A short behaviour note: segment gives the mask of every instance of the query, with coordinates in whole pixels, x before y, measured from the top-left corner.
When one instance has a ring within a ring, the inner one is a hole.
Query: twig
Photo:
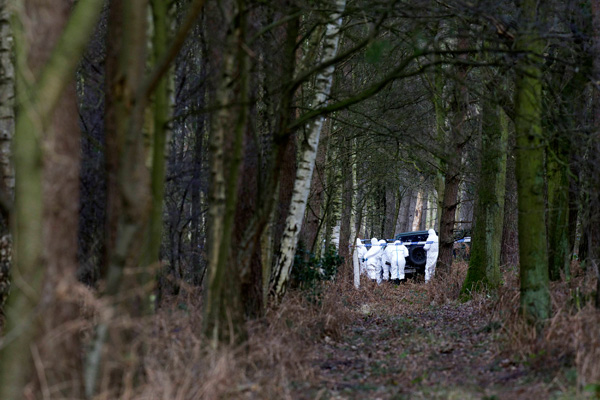
[[[50,400],[51,397],[49,388],[44,369],[44,366],[37,347],[34,343],[31,347],[32,356],[37,374],[39,379],[43,397],[44,400]]]

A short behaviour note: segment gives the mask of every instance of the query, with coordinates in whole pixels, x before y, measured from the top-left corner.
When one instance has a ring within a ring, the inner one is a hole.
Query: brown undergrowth
[[[600,381],[600,312],[594,307],[593,302],[596,279],[595,274],[589,270],[582,269],[577,261],[571,264],[572,275],[570,279],[550,283],[550,290],[552,305],[551,318],[540,328],[533,327],[523,322],[519,315],[519,277],[517,268],[507,268],[504,272],[505,284],[499,289],[495,299],[482,305],[483,310],[490,316],[490,323],[502,325],[503,340],[498,343],[498,348],[515,363],[520,362],[531,366],[533,371],[553,375],[555,379],[560,375],[566,376],[567,381],[576,378],[578,392],[597,392]]]
[[[460,291],[468,266],[465,262],[454,263],[453,271],[426,284],[421,281],[409,281],[399,286],[364,282],[360,290],[349,292],[347,305],[361,317],[354,319],[349,339],[324,344],[315,352],[313,362],[320,365],[320,375],[312,387],[322,387],[324,391],[313,390],[310,394],[334,398],[492,398],[512,399],[547,398],[567,399],[598,396],[600,379],[600,315],[592,304],[595,275],[574,263],[572,279],[551,283],[552,317],[540,328],[531,327],[522,321],[519,314],[519,277],[517,268],[503,268],[504,284],[499,290],[472,292],[468,303],[460,302]]]
[[[410,280],[398,285],[387,283],[380,285],[364,280],[358,290],[345,282],[326,282],[319,288],[317,296],[300,291],[291,291],[279,307],[268,310],[265,317],[248,323],[249,341],[242,346],[223,346],[215,350],[201,334],[202,294],[193,288],[186,290],[187,294],[165,299],[156,314],[143,320],[130,321],[123,317],[111,319],[110,339],[103,349],[105,365],[98,380],[99,393],[95,400],[123,399],[148,400],[336,398],[340,388],[345,388],[346,398],[495,398],[534,398],[558,391],[568,398],[592,394],[600,380],[600,315],[591,303],[595,276],[574,264],[572,279],[551,284],[553,314],[543,329],[537,330],[521,322],[519,315],[519,281],[517,268],[503,268],[504,284],[496,293],[474,292],[467,304],[459,301],[460,290],[468,265],[460,261],[447,276],[438,276],[426,285],[422,280]],[[88,295],[86,324],[82,324],[83,341],[92,344],[92,328],[99,320],[103,305]],[[48,388],[44,395],[30,398],[59,398],[60,388]],[[129,332],[128,341],[114,340],[124,332]],[[502,386],[518,388],[509,393]],[[449,387],[435,392],[432,387]],[[117,394],[113,384],[119,381]]]
[[[292,399],[295,382],[311,381],[315,370],[307,361],[307,354],[314,345],[324,340],[338,340],[342,337],[349,322],[349,309],[344,306],[344,288],[340,285],[324,283],[323,294],[316,299],[301,292],[290,292],[279,307],[267,311],[266,317],[248,323],[248,342],[241,346],[222,346],[215,350],[201,334],[201,294],[197,291],[184,297],[175,297],[168,299],[151,319],[136,325],[137,336],[134,345],[145,349],[143,359],[129,360],[115,356],[123,353],[123,348],[105,348],[105,356],[113,365],[104,371],[100,383],[114,381],[115,374],[121,378],[119,399],[152,400],[241,399]],[[117,393],[105,386],[96,399],[114,399]]]

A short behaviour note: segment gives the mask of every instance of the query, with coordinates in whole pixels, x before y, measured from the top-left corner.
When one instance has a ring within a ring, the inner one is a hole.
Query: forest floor
[[[365,304],[347,328],[348,334],[338,340],[327,337],[312,349],[311,361],[316,368],[316,378],[298,385],[293,397],[300,399],[464,399],[528,399],[573,398],[574,393],[568,389],[573,383],[571,378],[555,374],[560,371],[541,371],[531,367],[529,362],[497,351],[497,341],[501,339],[498,324],[469,303],[430,305],[424,309],[419,302],[425,300],[414,284],[394,288],[402,298],[405,309],[399,314],[387,312],[385,302]],[[406,291],[409,296],[401,296]]]
[[[460,262],[453,265],[452,272],[427,284],[421,281],[410,281],[397,285],[366,282],[357,291],[351,283],[329,282],[290,291],[279,306],[269,309],[266,316],[248,323],[248,340],[240,346],[225,346],[213,348],[201,334],[201,295],[191,289],[186,296],[173,297],[161,307],[143,338],[148,353],[144,358],[145,381],[129,399],[183,399],[305,400],[372,399],[600,399],[600,313],[590,300],[596,284],[595,273],[574,266],[571,279],[551,283],[552,316],[540,330],[530,326],[519,317],[519,276],[517,267],[503,269],[504,285],[492,293],[474,293],[469,301],[458,300],[468,265]],[[123,377],[133,376],[130,363],[123,362]],[[115,399],[108,390],[102,400]]]
[[[466,303],[451,299],[453,287],[437,296],[430,292],[444,288],[428,287],[422,282],[411,282],[398,285],[384,283],[378,287],[369,282],[356,297],[346,299],[346,307],[354,311],[347,314],[341,332],[324,333],[322,339],[314,344],[307,353],[306,362],[312,367],[313,375],[311,379],[292,382],[291,398],[300,399],[556,399],[590,398],[592,394],[577,389],[577,375],[572,356],[566,353],[542,348],[517,350],[518,344],[509,342],[530,339],[511,337],[516,334],[505,327],[506,321],[495,320],[496,315],[491,308],[494,302],[483,295]]]

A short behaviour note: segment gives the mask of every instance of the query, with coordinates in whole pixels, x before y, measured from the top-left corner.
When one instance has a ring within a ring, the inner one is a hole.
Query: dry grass
[[[249,340],[244,346],[212,348],[201,334],[202,294],[190,288],[185,297],[167,298],[155,315],[145,320],[132,321],[122,317],[111,320],[110,343],[104,349],[106,364],[100,378],[100,391],[95,400],[123,399],[144,400],[242,399],[292,399],[307,381],[319,386],[318,368],[311,359],[311,353],[326,341],[341,342],[347,336],[353,322],[369,314],[393,317],[407,313],[433,312],[440,306],[457,304],[467,268],[466,262],[457,262],[451,273],[425,284],[421,281],[402,282],[400,289],[392,284],[377,285],[365,280],[357,291],[348,282],[325,283],[318,301],[311,301],[305,292],[290,292],[278,309],[269,310],[264,318],[248,323]],[[519,315],[519,278],[517,268],[505,268],[503,272],[505,283],[495,294],[475,293],[471,297],[469,309],[488,316],[490,323],[499,324],[495,353],[554,379],[563,371],[576,369],[578,387],[600,383],[600,314],[589,302],[595,283],[593,275],[574,264],[573,278],[568,282],[562,281],[551,285],[553,316],[541,331],[521,322]],[[89,295],[84,304],[80,330],[83,341],[89,343],[92,337],[90,328],[97,323],[104,306]],[[53,395],[61,390],[50,390],[51,395],[32,395],[32,399],[60,398]]]
[[[443,273],[436,271],[436,274],[427,286],[427,290],[430,298],[433,304],[442,305],[448,303],[457,301],[459,298],[461,289],[465,279],[468,267],[468,263],[464,261],[454,262],[450,271]]]
[[[133,353],[116,348],[106,349],[106,355],[112,355],[112,361],[103,373],[102,383],[114,382],[115,376],[120,377],[119,394],[105,385],[104,390],[95,399],[171,400],[220,399],[293,399],[291,390],[296,383],[310,381],[315,373],[307,358],[312,345],[326,338],[338,339],[343,336],[352,310],[344,306],[345,290],[342,284],[327,284],[319,303],[308,301],[304,293],[290,292],[279,308],[268,311],[266,317],[248,324],[249,340],[244,346],[224,346],[214,350],[201,334],[201,303],[194,298],[201,298],[200,292],[186,299],[174,298],[169,300],[150,321],[136,325],[136,345],[145,349],[143,359],[129,360],[113,355]]]
[[[329,283],[324,286],[320,302],[310,302],[304,292],[291,292],[278,309],[269,310],[265,318],[248,324],[250,335],[248,344],[241,348],[210,349],[199,333],[200,305],[188,304],[188,311],[174,310],[173,305],[162,310],[154,319],[154,336],[150,339],[150,351],[144,361],[145,380],[131,399],[211,399],[215,398],[292,399],[294,387],[315,379],[315,370],[309,359],[310,348],[326,340],[340,341],[347,333],[347,327],[357,314],[401,315],[409,307],[411,311],[421,311],[459,301],[460,290],[468,266],[464,261],[455,264],[451,273],[426,285],[418,281],[403,282],[403,290],[398,290],[392,285],[376,285],[371,282],[363,282],[361,289],[355,290],[346,283]],[[587,302],[595,282],[591,274],[574,265],[574,277],[568,282],[558,282],[551,285],[553,316],[541,331],[521,322],[519,315],[519,279],[516,267],[503,269],[505,284],[493,295],[486,293],[473,293],[470,302],[473,308],[501,325],[496,350],[501,356],[526,365],[536,373],[547,374],[551,380],[570,368],[576,368],[579,387],[600,382],[600,313]]]
[[[573,277],[568,281],[552,282],[550,286],[552,305],[552,316],[542,328],[532,327],[521,320],[519,313],[519,277],[517,268],[509,268],[504,271],[505,284],[499,289],[496,300],[483,304],[482,310],[490,315],[492,320],[502,324],[502,339],[498,344],[498,350],[516,362],[524,362],[537,372],[550,374],[563,373],[572,367],[576,368],[578,388],[582,390],[587,384],[600,384],[600,313],[593,305],[592,293],[595,288],[595,275],[590,271],[582,270],[576,262],[572,264]]]

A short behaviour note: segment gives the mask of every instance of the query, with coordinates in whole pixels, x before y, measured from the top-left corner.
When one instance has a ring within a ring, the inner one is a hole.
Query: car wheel
[[[426,263],[426,252],[423,247],[419,246],[420,247],[411,247],[409,250],[409,255],[408,259],[411,264],[415,266],[424,266]]]

